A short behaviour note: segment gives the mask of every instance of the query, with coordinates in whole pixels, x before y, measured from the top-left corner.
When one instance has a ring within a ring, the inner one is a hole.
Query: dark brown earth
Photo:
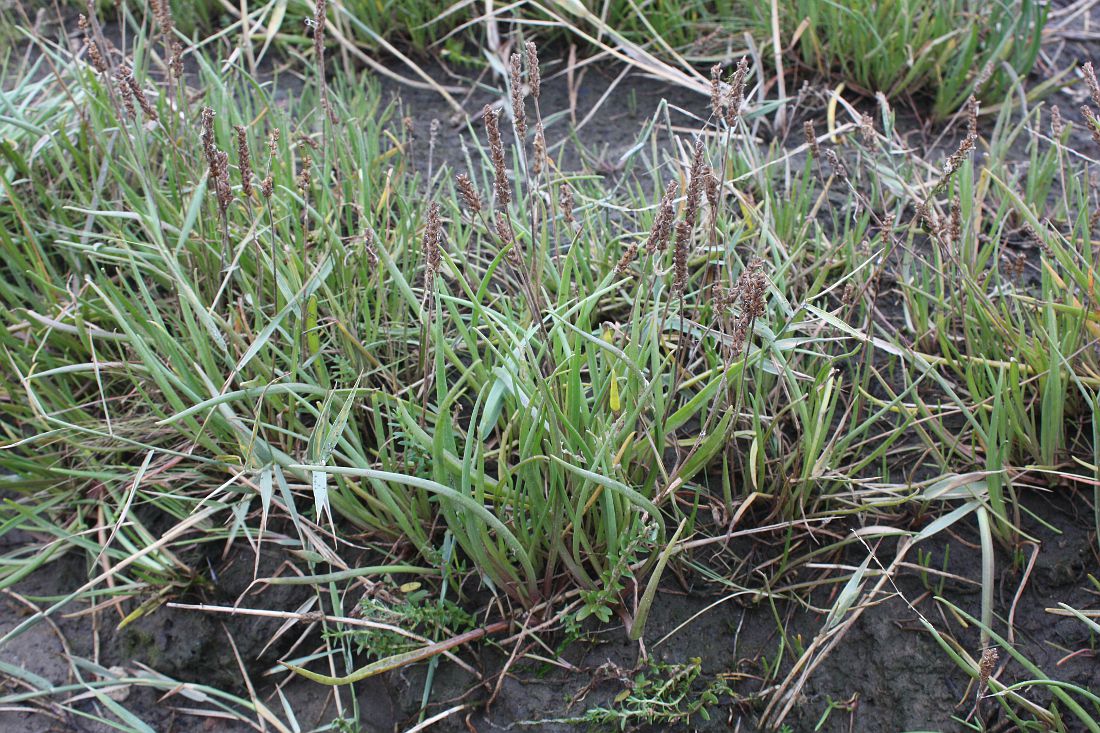
[[[966,677],[919,624],[918,612],[969,650],[980,649],[978,635],[938,608],[916,571],[901,574],[897,589],[868,610],[810,678],[787,722],[793,731],[957,730],[974,705]],[[702,668],[696,691],[723,676],[732,690],[710,707],[711,719],[675,725],[629,726],[634,730],[753,730],[772,687],[760,684],[769,664],[789,669],[796,656],[780,652],[781,627],[790,642],[808,645],[821,630],[824,618],[788,601],[772,604],[753,595],[710,585],[689,574],[689,593],[677,582],[664,584],[645,634],[650,659],[658,663],[684,664],[693,659]],[[118,632],[112,628],[119,618],[112,610],[102,614],[98,630],[90,628],[87,616],[55,616],[56,629],[41,623],[6,646],[2,660],[63,684],[71,673],[59,640],[64,639],[74,657],[95,658],[94,633],[99,636],[99,662],[103,667],[145,665],[175,678],[245,693],[228,638],[232,639],[262,699],[279,677],[265,676],[288,646],[285,642],[260,655],[281,622],[162,608]],[[1096,606],[1087,575],[1100,569],[1090,510],[1080,490],[1065,487],[1026,495],[1024,506],[1060,530],[1060,535],[1032,520],[1024,525],[1041,543],[1026,549],[1022,565],[999,551],[995,626],[1003,634],[1017,593],[1012,626],[1017,649],[1043,670],[1088,689],[1100,690],[1100,665],[1095,656],[1095,640],[1078,620],[1051,616],[1046,609],[1062,602],[1081,609]],[[629,642],[622,626],[591,627],[560,654],[575,670],[524,661],[511,667],[491,708],[482,708],[493,692],[469,674],[446,662],[436,670],[428,716],[463,703],[469,707],[434,726],[437,731],[498,730],[579,731],[613,728],[563,721],[583,717],[587,709],[612,705],[641,664],[638,644]],[[362,731],[401,731],[415,724],[428,666],[422,663],[357,685]],[[973,518],[949,537],[929,541],[930,565],[957,576],[945,582],[942,593],[965,611],[978,616],[979,550]],[[243,726],[182,714],[176,709],[195,705],[177,696],[160,703],[153,692],[135,687],[124,702],[157,731],[248,730]],[[84,559],[71,555],[52,564],[50,573],[35,574],[15,590],[25,598],[39,603],[77,587],[87,577]],[[230,605],[252,580],[252,556],[242,549],[229,560],[211,563],[219,586],[185,600]],[[285,689],[305,730],[337,716],[322,687],[292,679]],[[72,718],[52,720],[48,708],[0,714],[0,731],[98,731],[103,729]],[[484,644],[460,653],[492,686],[513,648]],[[283,587],[273,588],[242,598],[241,607],[295,610],[305,594]],[[27,616],[27,609],[6,596],[0,632],[5,633]],[[1004,682],[1028,679],[1029,675],[1013,662],[997,675]],[[826,608],[835,600],[825,590],[809,597],[812,604]],[[880,545],[877,555],[885,565],[893,558],[894,547]],[[261,577],[276,567],[273,550],[261,563]],[[736,557],[752,557],[749,544],[726,550]],[[866,554],[859,548],[846,561],[857,565]],[[543,636],[551,646],[563,641],[561,633]],[[689,624],[662,643],[657,641],[691,619]],[[1069,650],[1090,649],[1094,651],[1066,659]],[[998,709],[987,701],[982,710],[995,715]],[[1036,559],[1029,574],[1024,571],[1033,551]],[[752,576],[733,580],[750,585]]]

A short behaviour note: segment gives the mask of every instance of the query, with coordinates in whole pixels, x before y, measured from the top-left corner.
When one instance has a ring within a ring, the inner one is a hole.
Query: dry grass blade
[[[396,625],[377,622],[367,619],[330,615],[312,611],[292,612],[264,609],[254,609],[206,604],[186,604],[175,602],[165,604],[170,608],[222,614],[282,619],[294,623],[312,623],[323,621],[336,625],[374,629],[393,633],[427,645],[433,644],[432,640]],[[448,651],[444,650],[445,656],[469,673],[480,679],[481,675],[476,670]]]
[[[310,680],[327,685],[336,686],[355,683],[374,676],[399,669],[414,663],[425,661],[459,646],[476,641],[486,636],[505,630],[509,626],[508,622],[499,622],[485,627],[461,634],[445,641],[432,643],[420,649],[390,656],[367,665],[347,675],[339,677],[318,674],[287,662],[279,662],[286,668]]]
[[[341,46],[345,51],[369,66],[377,73],[413,88],[425,89],[437,92],[453,111],[455,122],[465,119],[467,113],[460,103],[453,97],[452,92],[465,92],[464,88],[440,84],[419,65],[385,39],[359,21],[341,6],[337,6],[338,10],[360,30],[370,36],[389,53],[396,57],[422,81],[416,81],[400,75],[387,66],[366,53],[357,45],[346,37],[332,21],[327,22],[326,30]]]
[[[594,47],[652,77],[660,79],[708,97],[710,93],[710,80],[680,57],[676,57],[677,65],[673,66],[624,37],[601,19],[577,3],[570,3],[570,10],[596,29],[597,35],[593,35],[567,20],[563,16],[536,0],[530,0],[530,6],[544,13],[556,22]],[[615,46],[608,45],[601,39],[606,36],[616,42]]]

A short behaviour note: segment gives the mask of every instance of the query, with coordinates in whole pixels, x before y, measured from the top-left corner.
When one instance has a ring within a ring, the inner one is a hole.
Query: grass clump
[[[894,0],[890,2],[833,2],[829,0],[799,0],[786,11],[787,28],[806,23],[798,43],[804,63],[870,95],[880,91],[892,99],[931,97],[933,116],[942,118],[956,112],[971,94],[999,103],[1036,62],[1048,10],[1048,4],[1031,0],[996,0],[990,3],[971,0]]]
[[[781,725],[807,675],[901,569],[907,550],[948,530],[973,526],[980,544],[982,641],[996,640],[996,544],[1015,551],[1028,541],[1022,492],[1042,476],[1087,484],[1096,481],[1097,301],[1088,160],[1070,153],[1067,122],[1042,135],[1043,110],[1001,105],[992,131],[978,128],[978,100],[970,98],[954,153],[924,161],[898,133],[888,100],[819,136],[807,118],[805,143],[784,148],[747,90],[758,71],[747,62],[713,71],[712,112],[696,131],[675,130],[662,104],[612,177],[563,168],[548,138],[556,117],[543,114],[539,57],[533,44],[511,57],[503,108],[485,107],[461,171],[416,164],[407,134],[369,81],[323,74],[328,13],[317,4],[310,39],[318,65],[292,93],[193,51],[194,79],[173,70],[174,36],[162,17],[126,49],[109,46],[95,17],[84,18],[80,51],[37,38],[39,55],[3,94],[0,295],[3,312],[0,424],[5,497],[0,532],[29,531],[35,539],[0,560],[0,588],[8,588],[66,552],[81,553],[95,570],[78,595],[110,594],[131,604],[128,619],[205,585],[203,545],[246,540],[261,554],[277,543],[299,573],[265,582],[312,586],[308,621],[326,624],[323,645],[284,664],[326,684],[347,683],[442,654],[520,622],[568,626],[620,619],[632,639],[643,641],[660,582],[689,574],[768,602],[828,603],[819,635],[806,643],[776,621],[783,648],[764,672],[770,696],[762,717]],[[627,696],[587,719],[607,723],[679,723],[702,713],[729,689],[703,680],[700,661],[636,677]],[[409,574],[439,585],[357,601],[365,577],[393,585]],[[1054,724],[1021,694],[1000,701],[1020,722]],[[1071,690],[1054,702],[1087,724],[1093,699]],[[897,539],[896,561],[875,575],[869,543]],[[970,670],[961,646],[929,623],[951,657]],[[474,599],[492,599],[477,618],[460,609]],[[752,550],[733,545],[752,524]],[[975,85],[963,78],[946,104]],[[155,74],[154,49],[170,62]],[[358,667],[358,646],[376,658]],[[862,565],[845,560],[867,546]],[[1028,160],[1010,155],[1019,140]]]

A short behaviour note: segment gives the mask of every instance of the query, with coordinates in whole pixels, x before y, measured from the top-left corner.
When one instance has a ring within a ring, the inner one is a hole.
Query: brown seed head
[[[201,111],[201,123],[200,132],[204,155],[213,174],[215,172],[216,158],[216,150],[213,123],[215,113],[213,109],[209,107],[204,107]]]
[[[323,69],[324,55],[324,36],[327,14],[326,0],[316,0],[315,13],[313,20],[313,34],[315,49],[319,63]]]
[[[946,233],[947,241],[956,243],[960,241],[962,232],[961,211],[961,203],[957,194],[952,200],[949,215]]]
[[[675,216],[675,201],[678,190],[678,182],[674,180],[667,183],[663,198],[658,207],[646,244],[646,251],[651,254],[659,251],[663,252],[667,247]]]
[[[153,14],[159,28],[162,41],[168,51],[168,67],[171,74],[176,78],[181,77],[183,72],[182,63],[182,48],[174,33],[174,21],[170,0],[152,0]]]
[[[541,76],[536,44],[532,41],[527,41],[525,45],[527,58],[527,74],[532,96],[537,100],[540,98]]]
[[[512,53],[510,60],[510,88],[514,128],[520,145],[522,146],[525,139],[527,128],[524,99],[522,87],[521,64],[521,56],[517,53]]]
[[[746,272],[747,280],[741,291],[741,299],[742,311],[754,320],[762,317],[765,312],[765,298],[767,286],[767,281],[763,271],[763,264],[761,260],[755,258],[749,265]]]
[[[968,132],[956,151],[946,161],[943,168],[943,177],[945,178],[956,172],[974,147],[977,140],[976,124],[977,112],[977,104],[972,96],[967,108]]]
[[[170,0],[151,0],[154,18],[159,26],[162,33],[171,34],[174,26],[174,22]]]
[[[517,267],[522,265],[522,261],[515,242],[515,238],[511,223],[506,213],[498,210],[496,213],[496,230],[501,246],[507,250],[506,257],[512,265]]]
[[[873,118],[864,112],[861,116],[859,128],[861,138],[866,146],[871,146],[875,143],[876,137]]]
[[[273,158],[276,156],[278,149],[278,144],[280,137],[280,128],[273,128],[269,134],[268,139],[268,148],[270,157]]]
[[[546,164],[546,145],[543,125],[540,119],[536,124],[536,132],[533,145],[534,149],[533,153],[532,172],[537,176],[541,174],[542,170]]]
[[[85,15],[81,14],[78,17],[78,26],[82,31],[84,38],[84,44],[88,54],[88,57],[93,67],[100,73],[106,73],[108,69],[106,62],[97,43],[94,41],[90,22]]]
[[[696,140],[694,154],[688,185],[684,219],[690,229],[694,228],[697,218],[697,213],[703,187],[704,179],[708,174],[707,167],[704,162],[704,146],[702,140]]]
[[[242,193],[247,198],[251,198],[253,194],[252,178],[253,174],[250,151],[246,128],[242,125],[238,125],[234,127],[237,134],[237,142],[238,164],[242,180]]]
[[[726,123],[732,126],[740,115],[740,110],[744,103],[744,95],[748,71],[748,57],[742,57],[739,62],[730,82],[729,102],[726,111]]]
[[[505,207],[511,202],[511,193],[506,171],[506,165],[502,141],[499,128],[498,111],[493,110],[490,105],[486,105],[483,111],[484,121],[490,148],[490,155],[494,169],[495,181],[495,191],[498,204]]]
[[[881,230],[880,231],[882,242],[891,246],[895,244],[893,228],[896,220],[894,213],[888,212],[883,216]]]
[[[220,212],[223,216],[231,203],[233,198],[228,176],[228,154],[223,151],[216,151],[217,165],[217,175],[214,181],[215,191]]]
[[[688,266],[688,253],[690,248],[692,228],[686,220],[681,220],[675,227],[676,235],[673,256],[673,274],[672,289],[675,294],[682,295],[687,282]]]
[[[916,205],[916,211],[919,220],[929,232],[939,232],[939,225],[936,214],[930,205],[928,201],[922,201]]]
[[[504,212],[498,211],[496,214],[496,231],[503,245],[511,245],[514,241],[514,233],[510,221]]]
[[[619,275],[623,275],[627,273],[629,269],[629,265],[633,262],[637,255],[639,248],[639,243],[636,241],[632,241],[625,250],[616,267],[616,271]]]
[[[1030,225],[1025,223],[1024,228],[1026,234],[1032,241],[1048,258],[1052,258],[1054,253],[1052,248],[1041,233]],[[1049,219],[1043,219],[1044,231],[1050,228],[1050,223]]]
[[[1053,136],[1060,139],[1064,130],[1064,122],[1058,105],[1053,105],[1051,109],[1051,131]]]
[[[1100,123],[1097,119],[1091,108],[1084,104],[1081,108],[1081,114],[1085,117],[1087,125],[1094,141],[1100,146]]]
[[[472,217],[477,216],[482,210],[482,202],[480,196],[469,177],[465,173],[461,173],[456,176],[456,183],[468,214]]]
[[[1082,70],[1092,101],[1100,109],[1100,89],[1094,69],[1093,65],[1090,60],[1083,65]]]
[[[183,48],[177,39],[172,38],[169,44],[169,69],[176,78],[182,77],[184,71],[182,59]]]
[[[764,315],[767,283],[763,271],[762,261],[754,259],[741,273],[729,298],[739,301],[740,311],[734,324],[729,351],[729,358],[737,358],[742,352],[751,335],[753,323]]]
[[[745,349],[745,342],[748,336],[748,320],[739,316],[734,322],[734,331],[729,338],[729,350],[728,359],[731,360],[737,359]]]
[[[731,309],[736,303],[737,295],[736,290],[722,287],[715,286],[713,290],[713,304],[716,312],[723,314]]]
[[[204,155],[207,160],[209,173],[208,178],[212,182],[220,213],[224,216],[227,209],[232,200],[232,192],[229,184],[228,169],[228,155],[217,148],[215,141],[214,126],[214,110],[209,107],[204,107],[201,112],[201,138]]]
[[[977,138],[977,123],[980,104],[975,96],[971,95],[968,99],[966,105],[966,116],[968,128],[967,136]]]
[[[762,262],[758,258],[749,263],[737,280],[730,297],[737,300],[740,306],[740,311],[734,324],[729,351],[729,358],[737,358],[742,352],[751,335],[754,322],[763,316],[765,311],[766,279],[763,274]]]
[[[158,119],[157,111],[147,96],[144,90],[131,73],[127,78],[126,83],[130,90],[133,96],[137,101],[147,119],[154,121]]]
[[[820,147],[817,139],[813,120],[806,120],[803,124],[803,130],[805,139],[812,156],[816,159],[820,157]]]
[[[712,116],[716,119],[721,119],[723,116],[723,110],[725,106],[723,96],[721,90],[721,77],[722,69],[721,64],[716,64],[711,68],[710,87],[711,104]]]
[[[426,297],[430,298],[430,294],[434,289],[434,279],[439,270],[442,256],[441,248],[442,230],[439,205],[434,201],[429,204],[425,228],[422,243],[422,250],[425,266],[425,273],[424,286]]]
[[[738,316],[734,324],[733,330],[731,337],[727,358],[731,361],[739,357],[743,350],[747,339],[747,322]]]
[[[311,185],[312,175],[311,171],[312,159],[310,156],[303,156],[301,163],[299,172],[296,181],[298,188],[303,191],[307,191]]]
[[[829,148],[824,151],[824,156],[829,163],[835,176],[842,180],[848,180],[848,173],[846,168],[833,148]]]
[[[273,184],[273,178],[270,174],[261,181],[260,188],[261,195],[266,199],[270,199],[273,194],[274,185]]]
[[[133,92],[129,82],[132,80],[132,75],[129,69],[124,65],[120,65],[116,71],[115,75],[117,86],[122,102],[124,114],[126,118],[131,120],[136,118],[136,112],[134,103]]]
[[[982,89],[992,76],[994,71],[994,64],[991,59],[981,70],[975,80],[973,88],[975,92],[980,92]]]
[[[719,200],[719,179],[717,173],[713,168],[709,168],[705,176],[705,193],[708,204],[713,213],[717,211]]]
[[[571,188],[567,182],[563,182],[559,189],[560,198],[559,203],[565,222],[571,227],[575,224],[574,211],[574,200]]]
[[[983,650],[979,664],[979,691],[987,689],[988,683],[991,676],[995,669],[999,656],[997,649],[990,647]]]

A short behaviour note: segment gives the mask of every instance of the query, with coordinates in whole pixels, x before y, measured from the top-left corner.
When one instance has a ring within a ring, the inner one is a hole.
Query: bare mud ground
[[[868,610],[810,678],[787,721],[793,731],[874,731],[959,730],[953,715],[967,716],[973,705],[967,679],[919,624],[918,611],[974,651],[980,647],[977,633],[940,614],[918,572],[908,572],[898,582],[899,593]],[[162,608],[117,632],[120,616],[111,608],[100,614],[98,628],[71,606],[51,625],[39,624],[7,646],[2,659],[62,684],[71,676],[65,654],[98,659],[103,667],[144,665],[173,677],[244,693],[230,637],[263,700],[283,675],[268,676],[287,649],[285,641],[264,649],[281,622]],[[672,580],[660,592],[645,634],[651,659],[671,664],[698,663],[697,691],[720,677],[733,690],[708,709],[712,718],[674,726],[630,727],[635,730],[752,731],[771,689],[760,682],[770,664],[788,670],[795,657],[780,653],[780,623],[789,640],[809,645],[825,618],[794,603],[772,603],[690,578],[687,588]],[[459,652],[482,679],[444,662],[436,671],[428,716],[464,704],[467,708],[432,727],[439,731],[497,730],[578,731],[618,728],[570,721],[594,707],[609,706],[627,689],[640,663],[638,645],[628,641],[621,624],[596,630],[595,626],[560,652],[574,670],[523,661],[511,667],[488,710],[483,704],[493,696],[499,673],[513,649],[486,644]],[[1030,510],[1062,531],[1059,535],[1032,520],[1024,528],[1042,542],[1015,568],[1009,556],[1000,553],[996,608],[1002,623],[1011,614],[1016,647],[1041,668],[1088,689],[1100,690],[1100,662],[1093,656],[1066,652],[1088,646],[1087,630],[1077,621],[1046,612],[1059,601],[1083,608],[1095,602],[1086,577],[1100,568],[1087,505],[1072,487],[1032,492],[1025,502]],[[358,701],[364,733],[403,731],[415,723],[428,665],[422,664],[360,683]],[[963,532],[933,546],[931,564],[958,577],[937,590],[972,615],[978,615],[979,550],[977,532]],[[134,690],[124,702],[157,731],[239,731],[246,726],[184,714],[183,709],[196,704],[176,696],[160,701],[152,691]],[[217,586],[184,601],[233,605],[253,580],[253,556],[240,548],[228,560],[208,555]],[[20,595],[44,605],[79,586],[88,576],[83,560],[72,555],[54,563],[50,574],[35,574],[16,589]],[[98,731],[104,728],[74,719],[54,719],[49,708],[0,713],[0,732]],[[284,688],[303,725],[325,723],[339,715],[321,686],[293,680]],[[241,607],[294,610],[304,598],[302,589],[272,587],[243,597]],[[5,596],[0,633],[7,633],[31,611]],[[1014,662],[999,674],[1003,681],[1029,678]],[[270,573],[278,563],[273,550],[261,560],[260,575]],[[755,548],[744,542],[735,551],[751,565]],[[883,565],[893,558],[893,546],[878,547]],[[812,602],[827,607],[834,599],[824,591]],[[997,713],[988,701],[982,711]]]
[[[919,613],[975,653],[979,648],[978,632],[941,613],[931,598],[930,588],[977,616],[980,561],[977,533],[963,529],[946,540],[933,540],[929,564],[953,575],[942,585],[912,569],[900,574],[896,592],[863,614],[841,643],[812,673],[786,722],[792,731],[961,730],[953,716],[968,717],[974,702],[969,680],[920,624]],[[98,615],[71,604],[49,622],[37,625],[0,650],[0,661],[23,668],[59,684],[76,681],[66,656],[96,659],[102,667],[150,668],[167,675],[249,694],[241,684],[241,663],[255,684],[257,697],[279,712],[273,689],[281,683],[304,729],[341,716],[323,687],[287,677],[277,667],[295,633],[267,646],[282,621],[161,608],[118,631],[117,623],[133,607],[100,609]],[[681,582],[669,573],[646,629],[647,652],[657,662],[699,665],[696,691],[720,679],[730,688],[709,709],[711,718],[673,726],[631,727],[636,730],[752,731],[773,690],[776,664],[782,677],[823,626],[825,616],[794,602],[773,602],[686,574]],[[572,669],[524,660],[510,667],[497,690],[498,678],[514,649],[489,642],[456,651],[478,673],[478,677],[444,661],[435,672],[427,717],[461,706],[430,729],[438,731],[585,731],[601,727],[571,720],[598,706],[613,706],[641,668],[639,645],[629,642],[622,625],[588,629],[559,652]],[[1067,650],[1097,647],[1081,623],[1047,612],[1060,601],[1079,607],[1096,606],[1087,575],[1100,575],[1100,558],[1086,494],[1071,485],[1024,490],[1024,505],[1059,531],[1026,517],[1024,530],[1041,540],[1018,557],[998,554],[997,627],[1004,630],[1007,620],[1018,649],[1041,668],[1091,690],[1100,690],[1100,662],[1095,653],[1069,656]],[[630,74],[604,97],[619,70],[591,65],[575,99],[577,123],[596,110],[571,139],[568,115],[547,131],[562,168],[593,170],[616,182],[617,162],[664,99],[674,126],[695,128],[708,103],[704,97]],[[220,546],[184,560],[209,569],[212,586],[176,600],[292,611],[306,598],[306,589],[282,586],[249,591],[255,557],[241,544],[224,556]],[[420,664],[358,684],[358,704],[364,733],[389,733],[415,726],[428,665]],[[427,172],[430,120],[442,120],[431,165],[463,169],[465,126],[450,125],[451,110],[435,94],[383,81],[383,89],[415,123],[418,167]],[[158,732],[250,730],[234,722],[187,714],[186,709],[208,705],[135,688],[122,703]],[[22,582],[14,591],[42,609],[81,585],[89,578],[88,560],[72,553]],[[59,713],[52,705],[29,704],[26,709],[0,712],[0,732],[101,731],[103,726]],[[1086,58],[1095,45],[1087,22],[1049,47],[1050,67],[1037,69],[1036,77]],[[756,547],[747,540],[726,549],[744,565],[745,586],[756,587],[753,564],[776,556],[775,547]],[[543,110],[568,110],[571,104],[564,79],[550,67],[542,100]],[[5,634],[35,611],[8,594],[0,596],[0,634]],[[461,102],[472,115],[501,96],[484,88]],[[1006,682],[1030,677],[1018,664],[1002,659],[998,678]],[[259,576],[274,574],[282,560],[270,545],[260,559]],[[813,606],[828,609],[838,588],[812,596]],[[1077,90],[1055,94],[1063,109],[1076,109]],[[886,543],[875,548],[883,566],[893,558],[895,547]],[[913,126],[914,145],[936,135]],[[860,548],[844,561],[858,566],[867,552]],[[997,707],[987,700],[981,714],[996,715]],[[560,634],[544,637],[552,645],[565,640]],[[87,710],[101,703],[89,698],[81,703]],[[742,526],[751,527],[755,517],[745,516]],[[843,532],[853,527],[831,526],[830,531]]]

